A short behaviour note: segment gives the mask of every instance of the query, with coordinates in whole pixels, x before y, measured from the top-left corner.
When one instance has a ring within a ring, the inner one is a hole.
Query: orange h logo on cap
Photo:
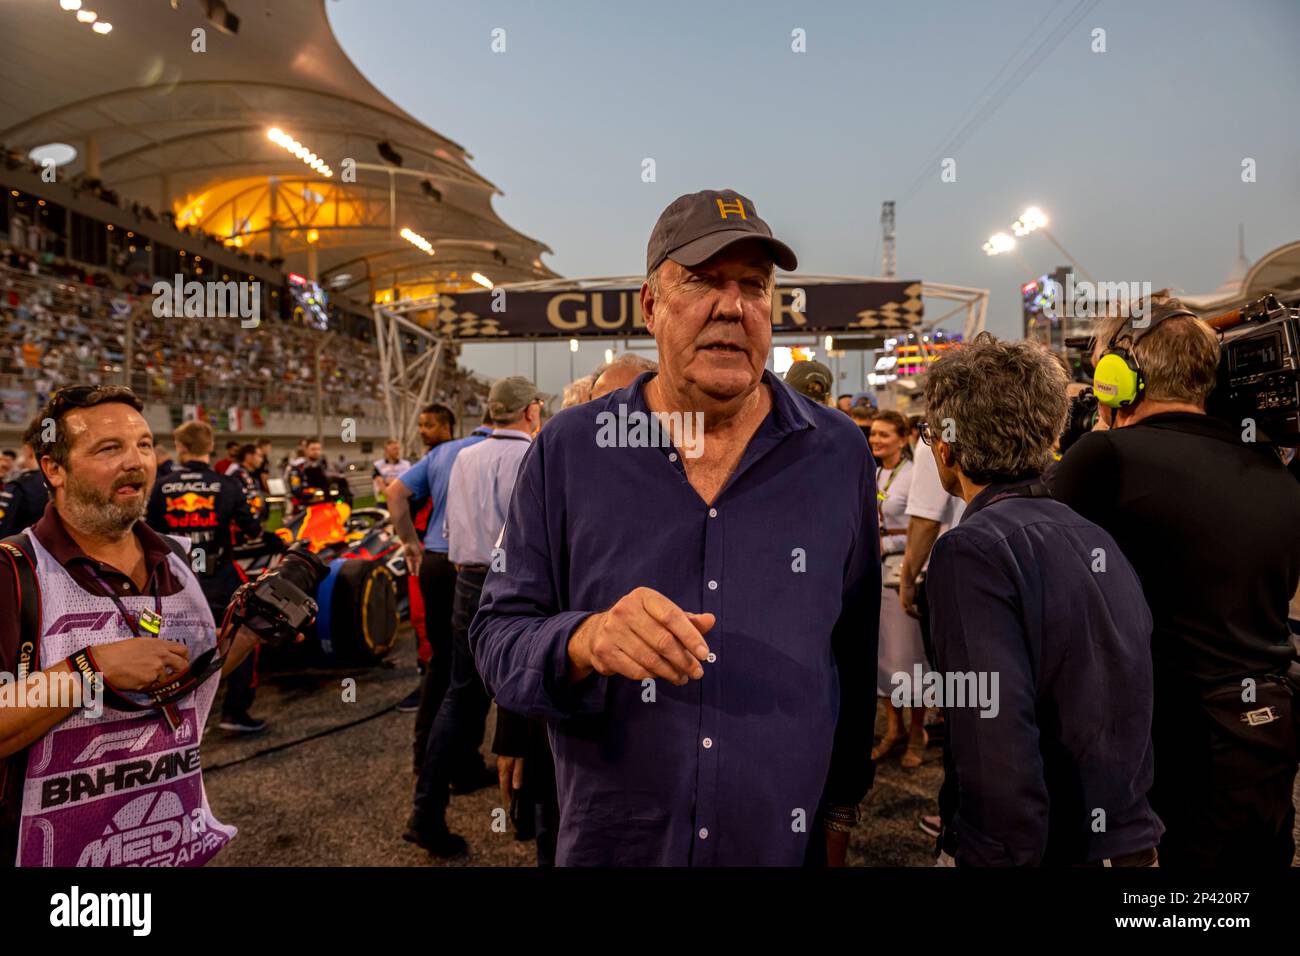
[[[720,198],[715,200],[719,209],[720,217],[726,219],[731,212],[738,213],[742,219],[747,219],[742,200],[738,199],[733,203],[729,203]]]

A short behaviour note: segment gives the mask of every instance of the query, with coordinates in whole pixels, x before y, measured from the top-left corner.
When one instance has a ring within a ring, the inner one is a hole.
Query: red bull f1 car
[[[404,556],[387,511],[381,508],[354,509],[342,500],[323,500],[323,496],[286,520],[274,533],[284,547],[302,541],[329,566],[329,574],[317,590],[318,617],[303,642],[287,650],[299,666],[365,666],[381,662],[394,647],[400,620],[409,614]],[[278,564],[283,549],[265,541],[236,548],[234,555],[241,574],[247,581]]]

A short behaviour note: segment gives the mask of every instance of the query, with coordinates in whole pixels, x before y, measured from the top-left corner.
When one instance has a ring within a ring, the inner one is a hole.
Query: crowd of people
[[[245,330],[238,321],[210,322],[155,315],[151,308],[136,308],[142,294],[148,302],[149,290],[127,291],[89,277],[69,277],[37,271],[36,261],[9,250],[6,267],[0,269],[0,380],[30,389],[43,398],[63,381],[107,384],[121,381],[128,348],[133,348],[132,387],[145,401],[313,410],[320,332],[273,318]],[[378,402],[381,397],[377,376],[378,354],[373,344],[358,341],[345,348],[325,349],[319,357],[321,387],[329,410],[354,411],[360,402]],[[126,322],[134,321],[133,340],[128,346]],[[25,270],[9,264],[27,259]]]
[[[146,403],[197,404],[223,411],[231,407],[310,414],[316,412],[318,363],[323,414],[379,414],[382,398],[378,351],[373,341],[354,339],[331,343],[317,330],[267,314],[255,328],[243,328],[238,319],[216,322],[154,315],[151,284],[11,247],[0,247],[0,389],[32,395],[41,403],[62,383],[113,384],[123,382],[130,352],[130,386]],[[440,403],[473,405],[482,395],[475,379],[451,361],[444,368],[433,397]],[[0,412],[11,419],[17,412]]]
[[[452,409],[433,403],[418,418],[426,453],[412,464],[390,443],[372,473],[404,546],[423,666],[420,686],[400,707],[415,711],[413,808],[404,837],[443,859],[465,853],[469,842],[446,823],[450,798],[496,783],[518,837],[536,839],[538,865],[841,865],[879,762],[922,765],[931,736],[941,739],[944,774],[926,828],[939,866],[1284,867],[1293,862],[1300,677],[1290,606],[1300,584],[1300,491],[1291,455],[1206,412],[1220,357],[1215,331],[1166,292],[1150,297],[1147,323],[1121,313],[1097,321],[1095,358],[1108,369],[1095,430],[1065,438],[1072,387],[1064,362],[1037,344],[982,336],[948,351],[926,371],[921,418],[874,408],[869,396],[839,396],[825,366],[799,362],[781,380],[768,369],[774,270],[797,265],[746,196],[727,190],[686,194],[667,207],[650,237],[641,305],[659,362],[626,354],[566,388],[561,412],[543,420],[548,397],[517,375],[492,384],[482,425],[457,440]],[[23,463],[37,463],[53,502],[23,541],[57,592],[43,606],[120,613],[135,636],[92,639],[104,675],[129,690],[155,687],[211,643],[214,628],[151,642],[134,631],[151,599],[195,602],[184,564],[156,580],[170,547],[157,534],[197,520],[149,503],[168,494],[244,510],[261,461],[256,448],[231,448],[216,474],[211,430],[192,422],[176,433],[178,465],[159,478],[138,398],[127,391],[89,387],[57,393],[41,414],[63,426],[53,436],[30,432]],[[13,756],[71,715],[20,708],[0,713],[0,754]],[[329,477],[319,444],[307,445],[286,476],[295,496]],[[0,619],[0,669],[13,669],[25,631]],[[479,754],[492,702],[496,703],[495,770]],[[0,565],[0,591],[21,586],[14,554]],[[219,621],[221,592],[209,604],[187,612]],[[39,660],[52,670],[82,665],[57,653]],[[86,566],[112,578],[109,594],[80,571]],[[11,839],[30,823],[17,815],[0,828]]]

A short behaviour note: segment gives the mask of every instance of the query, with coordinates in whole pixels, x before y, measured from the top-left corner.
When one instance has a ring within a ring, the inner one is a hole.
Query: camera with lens
[[[1300,445],[1300,309],[1283,304],[1276,296],[1270,294],[1241,309],[1239,323],[1226,329],[1222,335],[1217,383],[1210,397],[1207,411],[1241,428],[1246,420],[1254,422],[1258,441],[1276,445],[1294,447]]]
[[[236,592],[232,599],[234,624],[246,627],[273,646],[289,643],[314,622],[318,611],[315,595],[319,586],[328,574],[328,567],[304,545],[296,545],[289,549],[276,567],[245,583]]]
[[[1068,415],[1065,428],[1059,440],[1059,451],[1062,455],[1078,440],[1094,428],[1098,417],[1098,401],[1095,393],[1090,388],[1076,394],[1070,399]]]

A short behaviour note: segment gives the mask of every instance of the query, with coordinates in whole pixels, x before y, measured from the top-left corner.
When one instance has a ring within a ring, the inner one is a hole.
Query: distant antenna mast
[[[895,240],[895,201],[884,201],[882,205],[881,219],[882,237],[882,276],[888,278],[894,277],[896,273]]]

